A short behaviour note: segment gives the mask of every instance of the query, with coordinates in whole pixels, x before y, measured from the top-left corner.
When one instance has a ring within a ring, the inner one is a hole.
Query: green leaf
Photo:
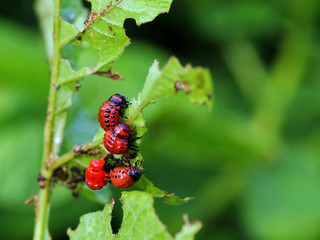
[[[165,191],[158,188],[154,186],[154,184],[143,175],[138,182],[135,183],[135,187],[136,187],[141,190],[142,190],[151,194],[155,197],[159,197],[164,198],[165,203],[173,205],[179,205],[189,201],[190,200],[194,198],[188,197],[182,199],[177,196],[173,193],[169,194]]]
[[[130,39],[126,36],[124,27],[123,25],[125,20],[129,18],[135,19],[138,25],[151,21],[157,16],[162,13],[168,12],[171,4],[172,0],[159,0],[155,1],[135,0],[120,0],[116,1],[112,0],[91,0],[92,9],[89,16],[81,30],[76,34],[74,30],[66,24],[62,24],[64,35],[60,42],[60,47],[70,44],[77,46],[81,46],[85,48],[91,48],[98,52],[99,56],[99,59],[95,67],[88,68],[84,68],[74,71],[70,64],[66,63],[62,60],[60,68],[63,72],[59,77],[59,82],[66,82],[89,75],[98,71],[106,71],[110,70],[114,62],[123,52],[125,47],[129,45]]]
[[[156,60],[150,69],[148,77],[143,90],[139,97],[139,101],[143,102],[142,106],[149,104],[159,97],[168,97],[176,93],[180,90],[182,90],[186,93],[188,97],[191,102],[196,103],[207,105],[209,111],[212,107],[213,91],[213,87],[211,78],[210,73],[208,69],[204,69],[200,67],[193,68],[189,64],[184,67],[180,64],[178,59],[172,56],[169,60],[162,71],[159,70],[158,62]]]
[[[137,119],[141,119],[141,112],[144,107],[154,102],[156,98],[163,97],[168,97],[176,94],[179,90],[183,90],[187,95],[190,101],[193,103],[203,104],[207,106],[209,110],[212,108],[213,90],[212,82],[209,70],[200,67],[192,68],[191,65],[181,66],[177,58],[171,57],[161,72],[159,69],[159,63],[155,60],[149,71],[144,87],[142,91],[137,98],[132,100],[132,105],[127,109],[126,113],[129,117],[128,123],[134,122],[134,125],[138,125],[140,121]]]
[[[192,68],[190,64],[184,67],[183,68],[176,57],[171,57],[161,72],[159,69],[159,63],[155,60],[152,66],[150,67],[148,75],[142,91],[137,98],[132,99],[131,104],[126,110],[125,114],[128,118],[127,122],[134,130],[135,128],[138,136],[143,136],[147,131],[142,110],[149,104],[154,102],[156,98],[163,97],[168,97],[176,94],[179,90],[183,90],[187,95],[190,101],[193,103],[203,104],[207,106],[209,110],[212,108],[213,88],[212,81],[209,70],[200,67]],[[140,139],[136,141],[136,145],[140,146],[142,140]],[[138,161],[142,161],[142,157],[138,156],[135,162]]]
[[[75,27],[75,26],[69,23],[62,20],[60,22],[60,37],[59,41],[61,45],[64,45],[64,43],[70,41],[72,35],[76,35],[78,32],[78,31]]]
[[[73,231],[68,228],[68,234],[71,240],[74,239],[111,239],[120,240],[135,239],[139,240],[144,239],[161,239],[165,240],[182,239],[193,239],[196,232],[198,232],[201,227],[201,223],[197,222],[192,224],[186,222],[181,231],[176,234],[176,238],[173,238],[167,230],[165,225],[158,218],[153,207],[153,200],[152,195],[144,192],[135,191],[131,192],[122,192],[121,200],[123,204],[123,218],[120,230],[116,235],[113,235],[110,222],[112,210],[114,203],[114,201],[105,205],[104,210],[86,214],[80,218],[80,222],[76,230]]]
[[[80,223],[75,231],[72,231],[69,227],[68,232],[67,232],[71,240],[72,239],[107,239],[112,237],[113,235],[110,223],[112,210],[114,203],[114,202],[113,198],[110,204],[106,204],[105,207],[103,211],[99,211],[83,215],[80,219]]]
[[[181,231],[175,235],[175,239],[178,240],[190,240],[194,239],[194,235],[201,229],[202,225],[200,221],[197,221],[191,224],[190,223],[188,219],[188,215],[186,213],[183,217],[185,224],[183,226]]]

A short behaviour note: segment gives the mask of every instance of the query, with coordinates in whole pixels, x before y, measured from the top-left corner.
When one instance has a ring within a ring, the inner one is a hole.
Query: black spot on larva
[[[111,124],[111,126],[116,126],[113,124]]]
[[[116,114],[115,110],[114,112],[113,110],[112,114]]]
[[[122,176],[123,175],[119,174],[119,178],[122,178]]]
[[[114,122],[113,118],[111,121],[112,122]]]
[[[107,127],[110,127],[110,124],[106,124]]]
[[[109,121],[109,119],[105,119],[105,122],[108,123]]]
[[[109,105],[109,106],[112,110],[113,106],[113,105]]]
[[[113,115],[111,115],[111,118],[115,118],[115,116]]]
[[[105,114],[105,117],[108,118],[109,118],[110,115],[109,114]]]
[[[110,109],[106,109],[106,112],[109,113],[112,111]]]

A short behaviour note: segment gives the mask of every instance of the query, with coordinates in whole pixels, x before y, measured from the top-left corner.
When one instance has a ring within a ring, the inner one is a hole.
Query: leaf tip
[[[191,223],[189,221],[188,216],[189,215],[185,214],[183,216],[184,225],[182,227],[181,231],[176,234],[175,238],[176,240],[189,239],[194,239],[195,234],[202,228],[202,223],[198,220],[195,221]]]
[[[159,61],[156,59],[155,59],[151,67],[150,66],[150,70],[151,68],[155,68],[156,67],[159,71]]]
[[[184,215],[183,213],[183,218],[184,224],[186,227],[190,227],[192,225],[199,225],[201,228],[202,224],[201,221],[197,220],[196,220],[192,223],[190,223],[188,214],[186,212]]]

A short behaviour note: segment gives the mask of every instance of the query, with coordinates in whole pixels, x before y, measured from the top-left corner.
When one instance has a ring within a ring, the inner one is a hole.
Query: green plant
[[[138,25],[153,20],[156,16],[169,10],[171,4],[171,0],[159,0],[155,1],[139,0],[135,1],[125,0],[112,1],[92,0],[90,13],[82,5],[81,1],[67,0],[37,0],[36,7],[46,44],[48,60],[50,64],[50,91],[44,135],[44,145],[41,171],[41,175],[45,180],[39,192],[38,198],[34,239],[49,239],[48,223],[49,219],[51,191],[55,185],[49,181],[55,170],[64,167],[68,169],[75,165],[81,168],[85,168],[94,155],[101,155],[105,150],[101,147],[103,131],[98,131],[93,141],[75,148],[61,155],[61,144],[63,140],[68,111],[72,105],[72,97],[80,86],[79,82],[87,76],[94,74],[116,80],[122,79],[120,75],[111,71],[113,64],[123,52],[125,47],[129,45],[130,41],[126,35],[123,26],[125,19],[131,18],[135,19]],[[162,197],[169,204],[182,204],[191,198],[182,199],[157,188],[144,176],[135,186],[143,191],[123,192],[122,197],[124,204],[124,216],[122,226],[119,234],[113,236],[109,222],[113,203],[107,203],[103,212],[92,213],[83,217],[78,228],[75,232],[69,231],[70,238],[79,239],[102,239],[106,238],[125,239],[129,237],[136,239],[150,238],[159,239],[173,239],[156,217],[152,205],[152,197]],[[193,68],[189,65],[183,67],[176,58],[172,57],[161,71],[156,60],[151,67],[144,86],[141,92],[137,97],[132,99],[132,103],[125,113],[128,118],[127,123],[136,129],[137,135],[141,136],[147,131],[142,110],[157,98],[170,96],[181,90],[187,94],[190,101],[195,103],[204,104],[211,108],[213,95],[212,90],[212,83],[209,71],[199,67]],[[181,232],[176,235],[175,239],[190,239],[202,227],[199,222],[191,224],[185,219],[185,224]],[[92,197],[97,198],[91,191],[82,191],[83,186],[78,186],[75,191]],[[139,154],[132,162],[142,161],[143,157]],[[106,225],[101,224],[101,218],[105,219]],[[132,217],[138,218],[133,225]],[[87,232],[90,226],[94,232]],[[67,185],[65,180],[62,184]]]

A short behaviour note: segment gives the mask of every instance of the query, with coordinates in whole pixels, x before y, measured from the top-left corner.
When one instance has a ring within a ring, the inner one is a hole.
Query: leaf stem
[[[53,161],[52,165],[50,165],[50,168],[52,171],[59,167],[75,158],[78,154],[83,153],[84,153],[99,146],[103,142],[103,138],[99,138],[97,139],[92,141],[86,144],[79,146],[79,150],[78,150],[75,148],[72,150],[66,153]]]
[[[59,61],[60,56],[59,39],[60,17],[60,12],[61,0],[54,0],[53,31],[53,55],[51,63],[51,70],[50,89],[49,94],[47,114],[44,131],[44,144],[42,162],[41,171],[41,175],[47,179],[51,177],[52,170],[47,168],[47,164],[49,161],[53,146],[53,142],[52,138],[53,134],[52,130],[54,122],[54,116],[56,104],[56,97],[58,77]],[[49,204],[50,200],[50,185],[48,181],[45,187],[39,191],[38,205],[36,211],[36,217],[35,224],[33,240],[41,240],[48,236],[47,234],[49,233],[48,228]]]

